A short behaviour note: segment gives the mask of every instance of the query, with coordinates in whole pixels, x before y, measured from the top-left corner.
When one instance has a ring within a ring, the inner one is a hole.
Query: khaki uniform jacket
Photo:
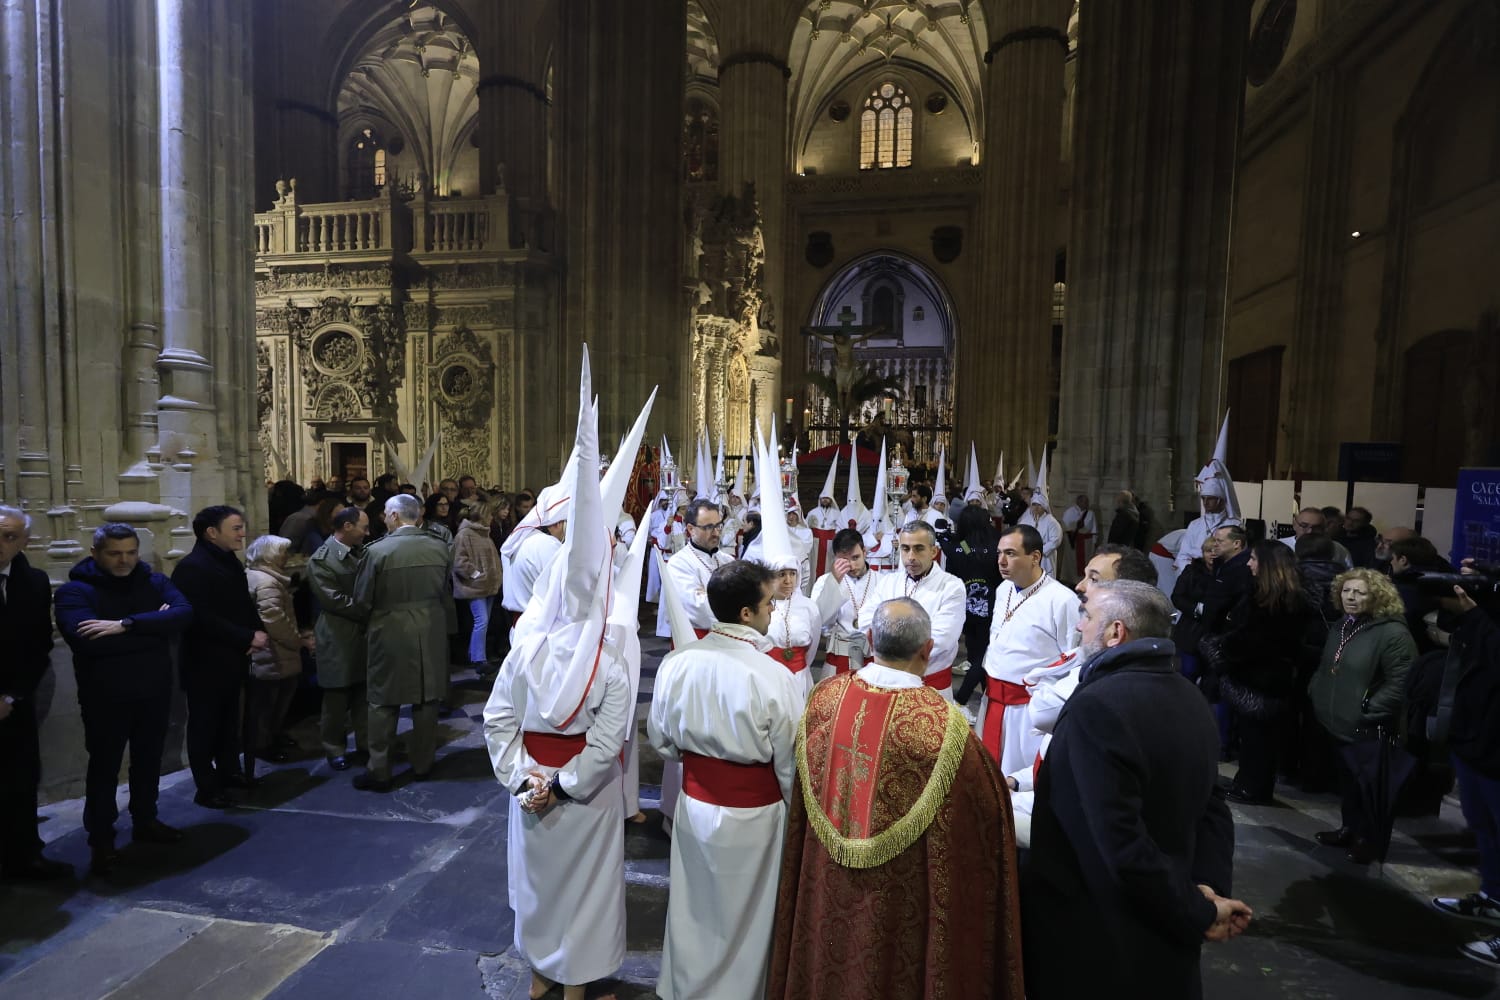
[[[404,525],[368,546],[354,586],[354,610],[367,615],[367,697],[370,705],[415,704],[442,699],[447,689],[449,672],[447,635],[456,631],[456,618],[449,586],[451,558],[448,546],[418,526]]]
[[[367,656],[365,619],[355,610],[353,594],[356,578],[364,550],[349,549],[330,539],[317,550],[308,562],[309,581],[322,610],[315,623],[317,676],[321,688],[341,688],[365,682]]]

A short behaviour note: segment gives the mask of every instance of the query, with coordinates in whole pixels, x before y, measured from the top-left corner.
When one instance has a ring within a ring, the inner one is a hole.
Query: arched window
[[[360,130],[351,140],[347,155],[347,185],[348,197],[357,200],[373,198],[378,190],[386,184],[387,156],[381,137],[371,128],[367,127]]]
[[[910,167],[912,160],[914,112],[910,100],[900,87],[889,81],[879,85],[866,100],[861,117],[861,140],[860,169],[881,169]]]

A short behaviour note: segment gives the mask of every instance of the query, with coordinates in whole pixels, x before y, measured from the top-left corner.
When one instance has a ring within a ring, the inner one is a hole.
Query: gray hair
[[[905,523],[899,530],[898,534],[920,533],[926,532],[928,543],[936,548],[937,542],[937,536],[935,528],[927,521],[920,519],[914,519]]]
[[[246,548],[246,562],[253,565],[278,565],[283,562],[291,546],[290,539],[279,535],[270,534],[257,537]]]
[[[1156,587],[1140,581],[1117,579],[1096,584],[1091,587],[1086,601],[1095,617],[1101,617],[1108,621],[1118,620],[1123,623],[1132,639],[1149,638],[1164,638],[1170,636],[1173,607],[1164,593]]]
[[[107,540],[121,540],[130,539],[139,540],[138,534],[134,528],[127,524],[118,522],[108,522],[95,529],[92,536],[92,548],[96,551],[101,549]]]
[[[416,524],[422,519],[423,513],[422,505],[416,498],[406,494],[399,494],[388,499],[383,510],[387,515],[394,514],[405,524]]]
[[[886,600],[877,607],[872,621],[873,647],[875,654],[887,660],[908,661],[931,639],[931,619],[923,607],[914,599],[903,597]]]
[[[31,517],[19,509],[11,506],[4,505],[0,505],[0,518],[13,518],[21,521],[28,534],[32,526],[32,521]]]

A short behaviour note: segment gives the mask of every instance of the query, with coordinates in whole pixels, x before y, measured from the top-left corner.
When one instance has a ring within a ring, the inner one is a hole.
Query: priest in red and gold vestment
[[[932,645],[929,615],[914,600],[898,597],[879,606],[872,624],[873,662],[857,672],[832,678],[814,688],[797,739],[798,785],[792,797],[778,897],[770,998],[924,998],[1021,1000],[1024,995],[1014,831],[1003,777],[956,707],[921,681]]]

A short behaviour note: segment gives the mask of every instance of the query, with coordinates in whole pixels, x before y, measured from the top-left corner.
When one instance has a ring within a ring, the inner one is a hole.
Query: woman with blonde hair
[[[501,589],[502,571],[499,553],[490,537],[490,528],[500,507],[496,501],[484,500],[466,508],[464,518],[454,539],[452,580],[454,597],[467,601],[473,622],[469,641],[467,659],[472,664],[482,666],[487,662],[486,644],[494,599]]]
[[[253,781],[255,759],[285,761],[288,753],[274,745],[277,735],[281,732],[302,672],[302,649],[313,650],[315,643],[311,630],[299,630],[293,606],[291,579],[287,569],[291,540],[279,535],[262,535],[246,546],[248,588],[255,601],[269,639],[266,649],[251,652],[250,678],[243,721],[244,773]]]
[[[1344,616],[1330,629],[1319,667],[1310,684],[1308,693],[1316,717],[1333,741],[1336,751],[1362,740],[1389,738],[1397,731],[1404,712],[1406,676],[1418,653],[1404,618],[1405,609],[1397,590],[1383,574],[1361,567],[1340,574],[1332,583],[1333,596]],[[1342,800],[1342,826],[1315,834],[1315,839],[1324,846],[1349,847],[1348,861],[1364,865],[1375,859],[1370,843],[1389,831],[1380,829],[1361,799],[1357,777],[1342,753],[1334,753]]]

